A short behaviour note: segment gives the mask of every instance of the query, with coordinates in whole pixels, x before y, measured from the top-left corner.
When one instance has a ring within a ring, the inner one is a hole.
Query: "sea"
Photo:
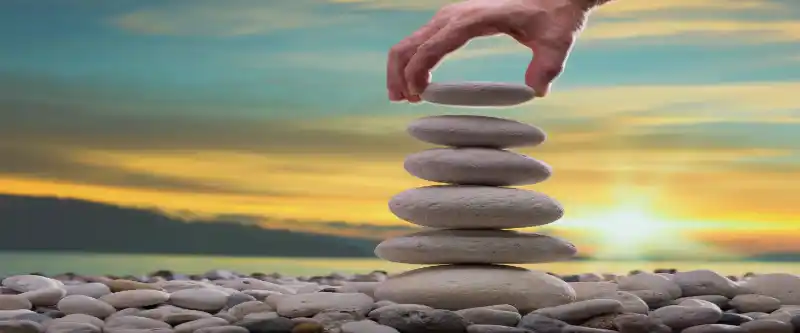
[[[0,277],[16,274],[39,273],[51,275],[69,272],[84,275],[143,275],[159,270],[169,270],[176,273],[189,274],[200,274],[213,269],[224,269],[244,273],[270,273],[277,272],[285,275],[302,276],[325,275],[333,272],[348,273],[367,273],[377,269],[391,273],[421,267],[417,265],[411,265],[386,262],[376,258],[326,258],[238,257],[187,255],[110,254],[50,252],[0,252]],[[681,270],[710,269],[724,275],[741,275],[747,272],[762,273],[785,273],[800,274],[800,262],[781,262],[723,261],[715,262],[693,261],[661,261],[651,262],[629,261],[601,261],[583,260],[566,262],[529,265],[519,265],[528,268],[562,274],[574,274],[590,272],[603,273],[626,273],[632,270],[650,271],[669,268]]]

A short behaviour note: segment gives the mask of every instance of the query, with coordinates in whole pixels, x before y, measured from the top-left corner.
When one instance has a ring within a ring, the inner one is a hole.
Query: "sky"
[[[616,0],[594,11],[551,95],[510,109],[462,109],[388,102],[385,90],[385,64],[387,49],[427,21],[437,9],[452,0],[4,0],[0,8],[0,193],[27,195],[53,195],[131,206],[156,208],[177,216],[238,216],[272,227],[372,235],[373,230],[407,225],[389,213],[386,202],[398,191],[431,184],[411,177],[402,169],[404,155],[432,147],[415,141],[404,132],[407,122],[422,116],[442,114],[479,114],[504,117],[534,124],[549,133],[542,146],[517,150],[552,165],[555,174],[548,181],[525,188],[544,192],[563,203],[567,215],[545,230],[574,241],[583,253],[604,257],[678,253],[724,257],[800,251],[800,116],[800,8],[794,0]],[[446,58],[433,74],[433,81],[471,80],[521,82],[531,53],[505,36],[478,39]]]

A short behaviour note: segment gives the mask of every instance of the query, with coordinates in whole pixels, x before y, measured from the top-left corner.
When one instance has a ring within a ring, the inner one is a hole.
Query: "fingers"
[[[534,56],[525,74],[525,82],[529,86],[536,92],[537,97],[545,97],[549,92],[553,82],[563,71],[569,54],[574,43],[574,38],[566,38],[562,41],[556,42],[537,42],[532,45]]]
[[[418,96],[428,86],[430,72],[446,55],[456,50],[464,45],[471,39],[479,35],[477,30],[481,26],[476,22],[468,21],[466,22],[453,22],[438,31],[420,46],[417,49],[405,67],[404,77],[411,95]]]
[[[405,79],[404,70],[412,56],[416,53],[418,48],[445,25],[446,21],[435,17],[427,24],[391,48],[388,58],[387,67],[387,88],[390,101],[397,101],[408,100],[411,102],[418,102],[420,97],[411,95],[408,91],[408,85]]]

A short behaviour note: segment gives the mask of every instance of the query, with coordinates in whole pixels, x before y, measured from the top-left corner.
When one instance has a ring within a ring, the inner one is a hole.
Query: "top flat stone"
[[[432,103],[446,105],[468,107],[503,107],[521,104],[531,100],[535,97],[535,92],[529,87],[525,85],[497,82],[449,82],[447,83],[431,83],[420,96],[423,100]]]
[[[537,127],[508,119],[494,117],[471,115],[442,115],[419,118],[413,121],[407,126],[407,132],[413,137],[421,141],[433,144],[458,147],[511,148],[511,147],[536,146],[545,141],[546,135],[544,131]]]

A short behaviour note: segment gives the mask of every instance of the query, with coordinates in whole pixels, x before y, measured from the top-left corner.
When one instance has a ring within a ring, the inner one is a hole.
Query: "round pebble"
[[[392,213],[403,220],[422,226],[436,228],[479,229],[510,229],[545,225],[560,219],[565,212],[559,202],[543,193],[522,189],[479,186],[437,185],[406,190],[392,197],[389,203],[389,207]]]
[[[444,229],[442,230],[428,230],[385,240],[376,247],[375,252],[377,256],[388,261],[413,264],[455,264],[459,263],[516,264],[553,262],[567,260],[576,254],[576,248],[570,243],[562,239],[541,234],[520,232],[507,230],[460,230]]]
[[[456,147],[508,148],[526,146],[537,146],[546,140],[546,133],[537,127],[512,120],[493,117],[469,115],[442,115],[440,116],[432,116],[416,119],[409,124],[407,131],[414,138],[432,144]]]
[[[223,308],[227,302],[229,295],[219,290],[208,288],[196,288],[194,289],[186,289],[177,291],[169,295],[169,303],[173,305],[188,309],[207,311],[217,311]]]
[[[546,307],[561,305],[574,301],[575,293],[566,282],[545,273],[511,266],[493,265],[442,265],[421,268],[405,272],[391,277],[376,288],[375,295],[377,299],[409,304],[422,304],[438,309],[456,310],[500,304],[509,304],[524,312]]]
[[[26,298],[18,295],[0,295],[0,310],[12,310],[31,309],[33,304]]]
[[[163,291],[148,289],[137,289],[117,292],[103,296],[99,299],[106,302],[118,309],[152,306],[166,302],[171,295]]]
[[[116,309],[108,303],[88,296],[80,295],[71,295],[65,297],[58,302],[57,305],[58,310],[68,315],[71,314],[84,314],[93,316],[99,318],[105,318],[116,312]]]
[[[434,82],[429,84],[420,96],[425,101],[436,104],[465,107],[501,107],[512,106],[524,103],[531,100],[535,97],[535,93],[531,88],[526,85],[496,82],[456,82],[438,83]]]
[[[467,185],[507,186],[535,184],[544,181],[550,177],[552,173],[551,167],[543,162],[521,154],[505,150],[486,148],[436,148],[415,153],[405,157],[404,168],[412,175],[422,179],[434,182]]]

